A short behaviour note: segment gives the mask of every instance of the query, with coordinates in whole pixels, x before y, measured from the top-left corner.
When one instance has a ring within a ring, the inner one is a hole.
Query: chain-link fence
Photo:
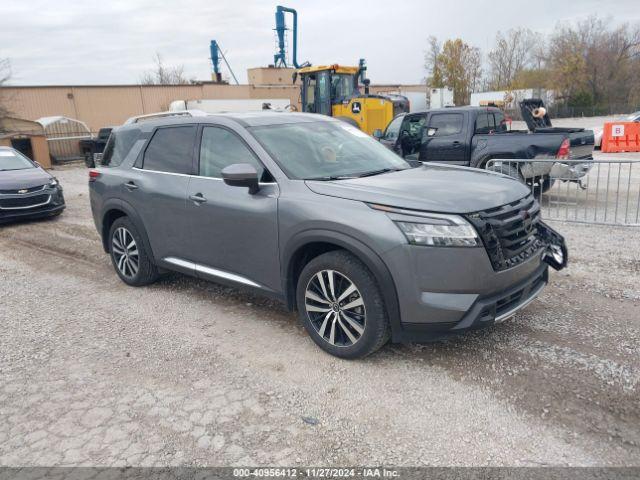
[[[527,185],[540,204],[545,219],[584,223],[617,225],[640,226],[640,160],[546,160],[510,160],[490,160],[485,168],[519,178]]]

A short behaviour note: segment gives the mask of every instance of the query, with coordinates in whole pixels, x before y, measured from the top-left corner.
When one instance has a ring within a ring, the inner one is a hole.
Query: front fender
[[[385,264],[378,254],[360,240],[341,232],[322,229],[310,229],[298,233],[289,240],[283,249],[282,256],[282,275],[286,297],[289,303],[294,298],[296,286],[293,276],[294,261],[297,253],[306,245],[313,243],[322,242],[332,244],[349,251],[362,261],[373,274],[381,290],[387,310],[392,332],[392,339],[398,335],[401,329],[399,305],[394,281],[390,272]],[[291,305],[295,305],[295,300]]]

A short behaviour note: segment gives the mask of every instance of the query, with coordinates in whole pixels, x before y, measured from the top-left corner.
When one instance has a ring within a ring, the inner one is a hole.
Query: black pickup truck
[[[543,190],[547,190],[553,184],[552,169],[562,171],[562,180],[578,181],[589,171],[594,145],[594,135],[592,131],[579,128],[552,127],[540,100],[532,99],[521,102],[520,106],[529,130],[509,130],[507,119],[502,111],[494,107],[458,107],[430,110],[422,112],[400,114],[391,121],[384,132],[377,131],[373,134],[386,146],[405,158],[425,162],[431,161],[480,168],[489,168],[522,179],[528,183],[539,179]],[[519,163],[519,168],[513,163],[487,162],[497,159],[524,159],[539,160],[558,159],[557,165],[551,162]],[[574,160],[570,164],[562,164],[562,160]],[[584,164],[575,160],[585,160]]]
[[[104,127],[99,130],[97,137],[86,140],[81,140],[79,141],[81,151],[85,159],[85,164],[90,168],[95,167],[95,159],[94,154],[99,154],[103,153],[105,146],[114,127]]]

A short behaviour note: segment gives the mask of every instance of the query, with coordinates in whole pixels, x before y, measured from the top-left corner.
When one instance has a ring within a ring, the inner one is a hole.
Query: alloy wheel
[[[122,275],[128,278],[134,278],[138,271],[140,261],[138,247],[131,233],[125,227],[118,227],[114,232],[112,239],[111,249],[117,268]]]
[[[308,282],[305,293],[305,306],[308,317],[318,335],[331,345],[341,347],[348,347],[353,345],[361,338],[366,326],[366,313],[363,298],[353,281],[344,275],[334,270],[322,270],[315,274]]]

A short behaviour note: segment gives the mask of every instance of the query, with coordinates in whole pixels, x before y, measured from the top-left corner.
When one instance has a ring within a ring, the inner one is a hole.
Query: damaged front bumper
[[[402,266],[395,277],[401,312],[401,328],[394,333],[394,341],[405,342],[426,342],[467,330],[481,328],[507,320],[524,308],[542,293],[548,282],[548,269],[561,270],[567,266],[568,251],[564,237],[540,220],[536,225],[537,249],[530,257],[514,267],[497,271],[493,267],[485,250],[480,248],[454,248],[402,246],[386,253],[393,256],[391,264]]]
[[[567,266],[568,260],[568,249],[564,237],[542,221],[537,225],[538,237],[546,246],[545,250],[542,255],[542,260],[557,271],[561,270]]]

